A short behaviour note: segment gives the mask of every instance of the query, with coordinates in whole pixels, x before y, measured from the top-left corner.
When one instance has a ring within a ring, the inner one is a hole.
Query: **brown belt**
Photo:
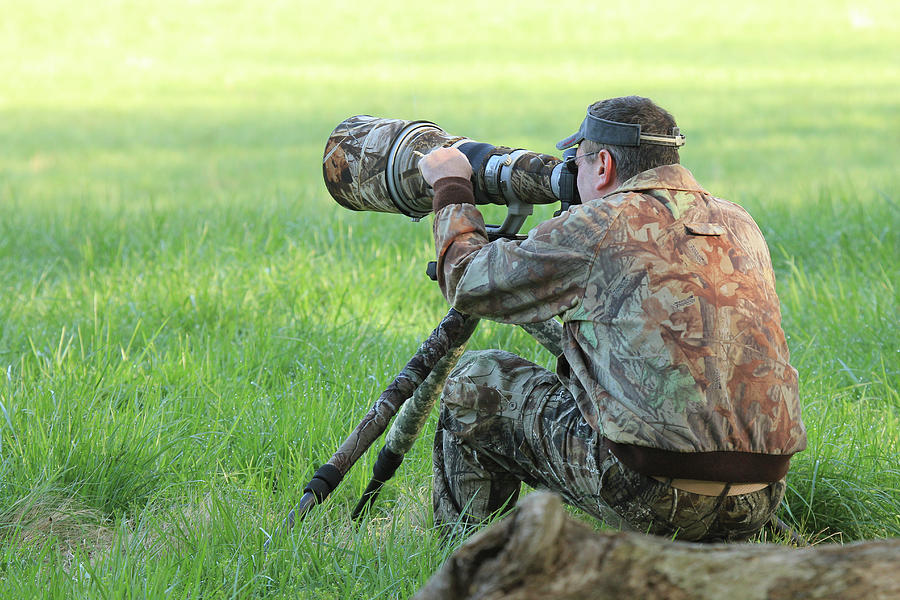
[[[708,481],[688,479],[671,479],[657,476],[653,476],[653,478],[676,489],[706,496],[718,496],[722,495],[731,496],[747,494],[759,491],[768,487],[771,483],[733,483],[713,481]]]

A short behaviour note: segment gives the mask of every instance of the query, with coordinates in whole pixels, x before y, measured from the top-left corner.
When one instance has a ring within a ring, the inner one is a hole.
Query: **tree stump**
[[[479,533],[459,548],[418,592],[413,600],[511,600],[640,599],[793,600],[805,598],[826,599],[900,599],[900,540],[894,539],[839,545],[823,545],[801,549],[772,544],[696,544],[625,532],[599,533],[566,515],[558,496],[541,491],[527,495],[511,515]]]

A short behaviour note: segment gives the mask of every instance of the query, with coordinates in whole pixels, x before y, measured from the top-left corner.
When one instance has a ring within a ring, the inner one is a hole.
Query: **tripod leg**
[[[416,353],[377,400],[358,426],[338,449],[329,461],[320,467],[305,488],[304,493],[296,507],[290,511],[282,526],[290,530],[296,519],[302,519],[311,508],[322,501],[336,488],[350,469],[375,440],[383,434],[390,420],[405,401],[412,396],[415,390],[426,378],[435,366],[457,342],[461,335],[468,339],[472,332],[468,328],[469,316],[451,309],[438,326],[422,344]]]
[[[441,393],[445,382],[449,374],[457,364],[464,351],[467,343],[478,323],[478,319],[472,318],[467,326],[468,335],[461,335],[457,344],[451,347],[446,356],[441,359],[426,379],[418,388],[411,399],[402,406],[386,437],[385,446],[395,453],[404,454],[410,450],[421,431]]]
[[[440,395],[447,377],[455,366],[464,351],[466,343],[477,325],[478,320],[473,318],[468,325],[471,330],[468,335],[461,335],[459,341],[435,367],[423,383],[419,386],[411,399],[402,406],[387,435],[385,443],[379,454],[373,467],[373,476],[352,513],[352,518],[357,521],[375,500],[384,484],[393,476],[418,437]],[[545,322],[524,324],[520,326],[530,334],[542,345],[557,357],[562,353],[561,343],[562,327],[554,318]]]
[[[440,395],[447,377],[455,366],[464,351],[466,343],[477,325],[479,319],[471,318],[446,355],[437,364],[422,384],[418,387],[410,400],[404,403],[393,422],[373,468],[373,476],[352,514],[353,520],[358,520],[376,498],[381,488],[394,474],[401,463],[405,454],[409,451],[418,437]]]
[[[520,327],[531,335],[543,346],[555,356],[559,357],[563,353],[562,346],[562,325],[554,319],[550,319],[542,322],[520,324]]]

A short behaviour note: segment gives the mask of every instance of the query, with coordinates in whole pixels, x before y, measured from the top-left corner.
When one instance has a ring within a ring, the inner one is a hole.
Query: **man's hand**
[[[465,155],[455,148],[438,148],[421,158],[418,167],[426,183],[433,187],[435,182],[446,177],[461,177],[467,179],[471,178],[473,171]]]

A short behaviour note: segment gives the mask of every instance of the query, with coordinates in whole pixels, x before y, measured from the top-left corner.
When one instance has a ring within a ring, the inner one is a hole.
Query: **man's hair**
[[[628,96],[603,100],[592,104],[588,110],[590,114],[603,119],[624,123],[640,124],[642,133],[671,135],[676,124],[673,116],[650,99],[638,96]],[[601,144],[590,140],[583,140],[584,154],[596,153],[604,149],[610,152],[615,162],[618,184],[622,183],[641,172],[660,166],[679,163],[678,148],[644,143],[636,147]],[[596,161],[596,157],[592,157],[591,162]]]

